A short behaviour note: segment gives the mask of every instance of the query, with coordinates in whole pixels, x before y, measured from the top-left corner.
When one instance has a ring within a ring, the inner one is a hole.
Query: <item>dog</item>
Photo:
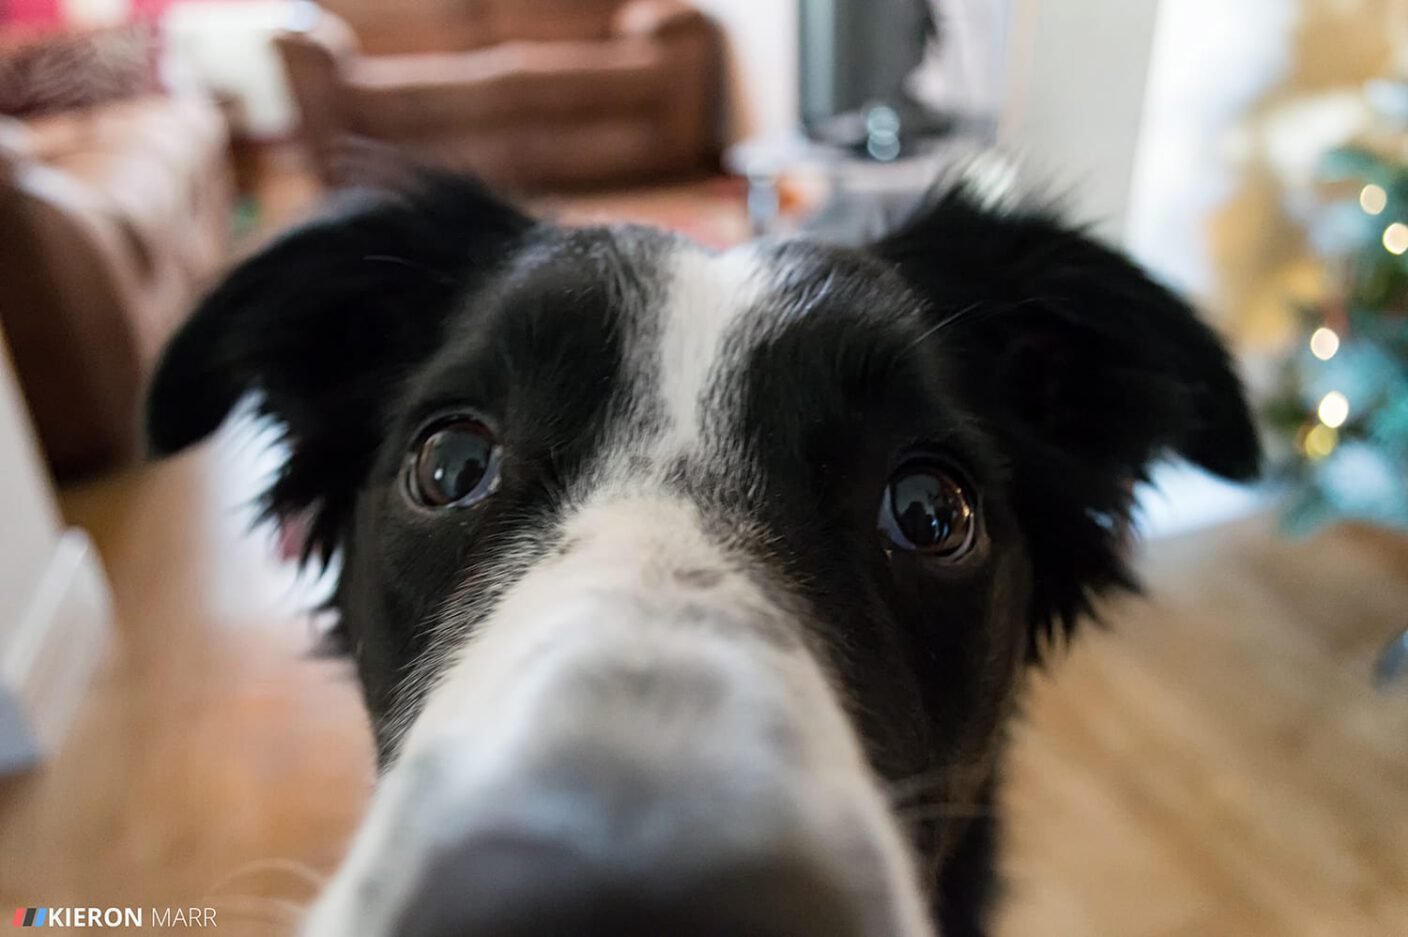
[[[668,232],[635,226],[567,228],[528,216],[468,178],[428,171],[388,191],[355,193],[246,260],[207,297],[166,348],[150,388],[147,424],[153,451],[172,454],[212,434],[246,394],[282,429],[288,456],[266,496],[271,519],[307,518],[305,560],[334,560],[336,633],[355,665],[378,746],[379,786],[346,860],[306,916],[308,937],[644,937],[963,937],[982,934],[995,891],[996,796],[1006,734],[1028,669],[1066,640],[1100,593],[1135,587],[1124,557],[1134,486],[1158,457],[1174,453],[1231,480],[1254,476],[1260,454],[1241,386],[1223,345],[1173,293],[1039,204],[997,203],[963,180],[936,194],[897,229],[860,248],[766,238],[716,253]]]

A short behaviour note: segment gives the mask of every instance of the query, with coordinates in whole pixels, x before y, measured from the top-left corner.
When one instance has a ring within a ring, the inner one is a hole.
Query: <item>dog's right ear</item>
[[[994,205],[975,187],[962,183],[923,206],[908,223],[872,247],[907,281],[935,317],[929,335],[941,333],[983,423],[1000,445],[1008,470],[1008,483],[1035,569],[1033,651],[1036,655],[1052,635],[1069,633],[1100,592],[1133,584],[1123,537],[1133,511],[1135,486],[1161,456],[1176,454],[1228,479],[1249,480],[1259,471],[1260,449],[1250,409],[1228,350],[1188,304],[1125,257],[1040,207]]]
[[[423,171],[396,191],[346,193],[326,215],[289,233],[238,266],[200,305],[166,348],[149,390],[146,426],[151,449],[157,455],[174,453],[212,434],[246,393],[257,393],[261,412],[282,425],[290,457],[267,495],[269,513],[285,517],[315,507],[308,548],[326,554],[333,550],[338,509],[348,506],[373,457],[391,389],[436,346],[454,300],[503,259],[536,222],[490,195],[475,179]]]

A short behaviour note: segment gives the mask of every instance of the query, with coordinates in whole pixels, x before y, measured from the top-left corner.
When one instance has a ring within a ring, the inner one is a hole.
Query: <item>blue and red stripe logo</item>
[[[16,909],[13,920],[13,927],[32,927],[44,926],[49,917],[49,909],[45,907],[21,907]]]

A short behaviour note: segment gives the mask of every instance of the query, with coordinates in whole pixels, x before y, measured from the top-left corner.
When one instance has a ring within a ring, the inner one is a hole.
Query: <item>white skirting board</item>
[[[112,637],[112,605],[109,587],[100,560],[86,532],[71,528],[60,537],[11,638],[0,650],[0,774],[25,769],[59,747]]]

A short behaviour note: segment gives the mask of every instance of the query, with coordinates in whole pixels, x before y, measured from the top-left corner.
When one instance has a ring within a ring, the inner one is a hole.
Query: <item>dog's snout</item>
[[[800,855],[749,856],[730,860],[698,861],[684,843],[675,853],[648,864],[628,863],[610,855],[595,855],[575,844],[528,835],[498,833],[471,837],[433,857],[393,931],[399,937],[683,937],[858,937],[859,932],[839,891]]]
[[[914,888],[911,860],[820,659],[800,640],[802,608],[774,583],[740,572],[739,558],[710,541],[692,506],[672,499],[626,499],[583,508],[564,529],[565,550],[540,562],[506,592],[436,681],[407,733],[352,856],[309,918],[308,937],[609,937],[867,937],[930,934]]]

